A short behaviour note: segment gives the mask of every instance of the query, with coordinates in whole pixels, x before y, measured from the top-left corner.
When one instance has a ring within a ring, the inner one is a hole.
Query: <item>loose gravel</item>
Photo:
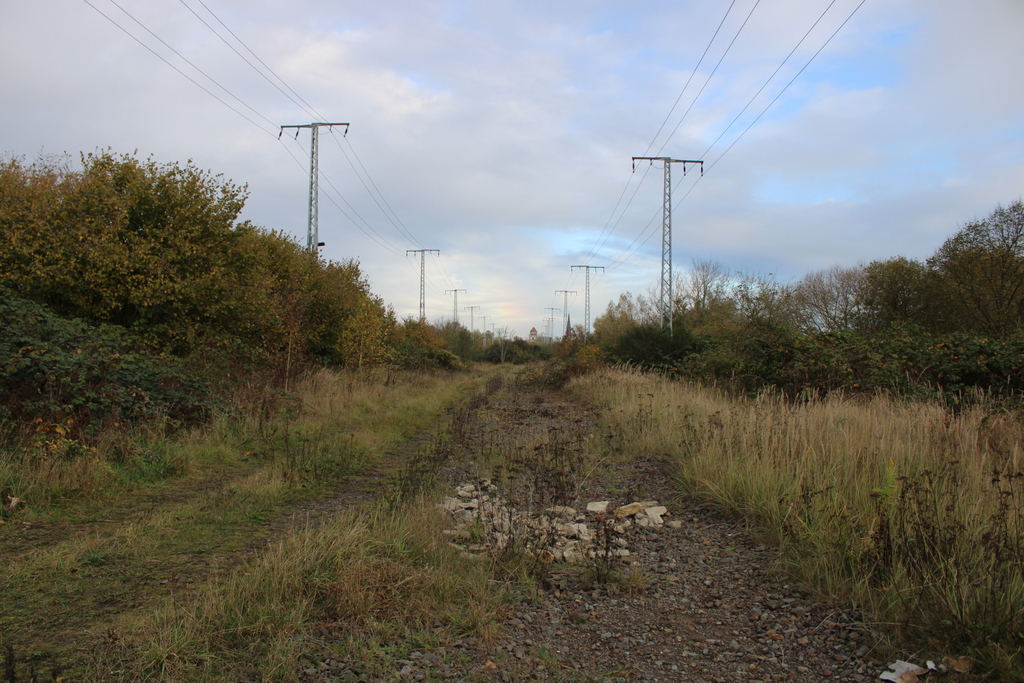
[[[544,581],[522,593],[502,619],[501,637],[487,643],[466,637],[435,649],[402,651],[387,672],[315,650],[300,662],[299,679],[305,683],[365,681],[443,681],[452,683],[500,681],[754,683],[773,681],[874,681],[886,665],[872,650],[876,639],[858,613],[827,604],[774,570],[778,554],[761,543],[742,523],[725,518],[713,508],[681,497],[673,485],[670,464],[656,459],[623,461],[590,479],[573,507],[584,510],[588,502],[608,500],[613,507],[639,500],[657,500],[669,509],[664,521],[683,523],[649,528],[632,527],[624,533],[631,554],[616,566],[617,580],[603,584],[586,583],[587,571],[555,563]],[[596,420],[577,406],[551,395],[534,396],[514,406],[490,404],[489,421],[512,418],[509,428],[543,431],[554,426],[571,430],[596,430]],[[456,464],[449,473],[453,487],[466,482],[472,468]],[[970,680],[955,673],[934,678],[945,683]],[[331,633],[325,630],[321,642],[331,643]]]

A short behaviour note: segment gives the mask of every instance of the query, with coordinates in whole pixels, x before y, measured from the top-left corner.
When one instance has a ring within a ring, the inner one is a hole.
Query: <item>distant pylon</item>
[[[568,324],[569,315],[568,302],[568,295],[571,294],[575,295],[578,293],[574,290],[556,290],[555,294],[562,293],[564,296],[564,301],[562,310],[563,314],[563,327],[567,330],[569,329]]]
[[[453,289],[451,290],[445,290],[445,293],[454,293],[454,322],[458,324],[458,293],[461,292],[465,293],[468,290],[464,289]]]
[[[420,299],[419,314],[419,319],[421,322],[425,320],[425,254],[428,252],[435,252],[439,254],[441,252],[435,249],[420,249],[416,250],[407,250],[407,253],[420,253],[421,257]]]
[[[571,270],[576,269],[586,269],[585,304],[585,316],[584,333],[589,336],[590,332],[590,271],[596,269],[604,270],[604,267],[600,266],[580,265],[571,266]]]

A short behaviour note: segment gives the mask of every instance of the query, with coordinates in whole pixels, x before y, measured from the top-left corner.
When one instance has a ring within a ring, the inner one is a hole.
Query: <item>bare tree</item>
[[[837,265],[827,269],[809,273],[794,287],[793,294],[800,322],[805,328],[822,331],[834,332],[854,329],[857,325],[861,311],[862,296],[865,280],[864,267],[845,268]]]
[[[495,329],[496,337],[493,343],[498,347],[500,362],[504,364],[516,332],[508,326],[502,326]]]
[[[745,323],[757,327],[789,328],[795,326],[799,318],[797,304],[792,287],[779,283],[772,274],[747,273],[738,275],[738,282],[733,292],[738,314]]]
[[[675,284],[676,299],[674,308],[685,320],[689,328],[699,331],[718,330],[732,325],[735,321],[736,307],[732,292],[734,283],[731,271],[723,265],[715,261],[694,259],[691,268],[683,273],[677,274]]]

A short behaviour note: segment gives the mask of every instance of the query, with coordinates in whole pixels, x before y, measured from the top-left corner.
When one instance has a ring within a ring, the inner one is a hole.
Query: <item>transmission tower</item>
[[[445,290],[445,293],[454,293],[454,322],[458,324],[458,293],[461,292],[465,293],[468,290],[464,289],[453,289],[451,290]]]
[[[585,300],[585,319],[584,330],[586,334],[590,334],[590,271],[592,270],[599,269],[603,271],[605,267],[585,265],[575,265],[571,267],[571,271],[577,269],[586,269]]]
[[[481,315],[483,321],[482,326],[481,349],[483,351],[485,347],[487,325],[486,321],[493,316]]]
[[[553,338],[553,324],[555,319],[556,319],[553,315],[554,311],[559,311],[562,309],[551,307],[546,307],[545,310],[551,312],[552,315],[544,319],[548,322],[548,341],[551,341]]]
[[[345,127],[345,135],[346,137],[350,123],[335,123],[315,122],[310,124],[292,125],[282,125],[279,134],[279,140],[285,128],[296,128],[296,140],[300,129],[308,127],[311,131],[310,168],[310,180],[307,235],[307,249],[313,251],[324,244],[319,242],[318,233],[318,131],[320,126],[325,126],[329,129],[336,125]]]
[[[671,202],[671,163],[682,163],[684,177],[687,169],[687,164],[699,164],[703,175],[703,160],[687,160],[673,159],[669,157],[632,157],[634,173],[636,160],[649,160],[653,166],[653,160],[663,161],[664,172],[663,218],[662,233],[662,258],[660,292],[661,329],[665,329],[666,323],[671,336],[673,329],[673,294],[672,269]]]
[[[469,310],[471,315],[471,326],[470,331],[473,332],[475,331],[474,324],[474,310],[482,307],[477,305],[475,306],[469,306],[464,308],[463,310]]]
[[[420,316],[419,318],[421,322],[425,320],[425,254],[429,252],[439,254],[441,251],[434,249],[419,249],[417,250],[407,250],[407,253],[419,253],[421,257],[420,299],[420,305],[419,310]]]
[[[563,314],[562,332],[563,336],[568,329],[568,294],[576,295],[578,293],[574,290],[556,290],[555,294],[562,293],[564,296],[564,301],[562,310]]]

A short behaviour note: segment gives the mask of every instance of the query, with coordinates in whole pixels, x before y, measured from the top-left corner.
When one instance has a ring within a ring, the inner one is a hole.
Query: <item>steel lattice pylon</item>
[[[670,335],[673,331],[674,307],[674,301],[672,267],[672,244],[671,223],[672,215],[671,192],[672,188],[671,177],[671,163],[682,163],[684,176],[686,172],[686,164],[699,164],[703,174],[703,160],[687,160],[673,159],[669,157],[633,157],[634,169],[636,160],[662,161],[664,166],[663,216],[662,233],[662,255],[660,293],[660,300],[659,305],[662,329],[668,328]]]
[[[347,135],[349,123],[340,123],[315,122],[310,124],[292,125],[283,125],[279,134],[279,140],[285,128],[296,128],[296,138],[301,128],[309,128],[311,132],[310,163],[309,198],[307,234],[307,247],[311,252],[320,246],[318,235],[318,180],[319,176],[318,165],[318,131],[320,126],[346,126],[345,134]]]

